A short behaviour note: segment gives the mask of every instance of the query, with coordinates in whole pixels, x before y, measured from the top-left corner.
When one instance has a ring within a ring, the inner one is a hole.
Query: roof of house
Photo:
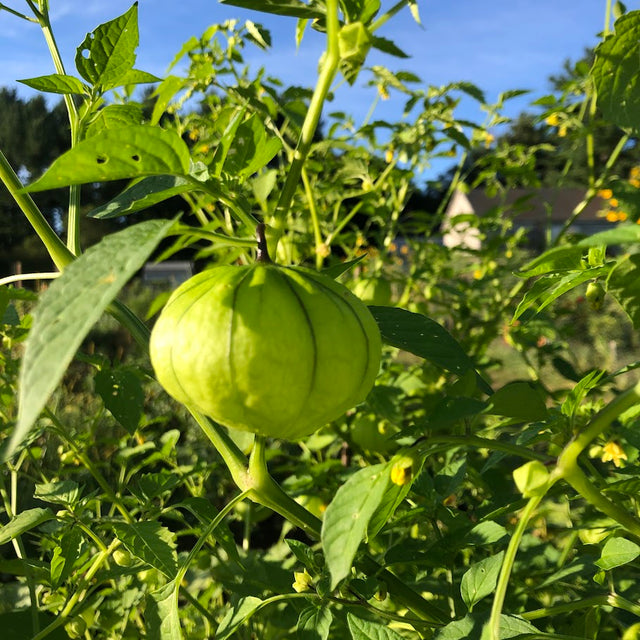
[[[509,190],[494,197],[490,197],[481,189],[475,189],[465,194],[461,191],[457,191],[452,198],[447,209],[447,216],[471,213],[482,215],[495,207],[503,207],[513,213],[518,222],[532,224],[549,221],[549,214],[551,223],[563,223],[569,218],[577,205],[584,199],[585,190],[580,188],[549,188],[531,189],[517,188]],[[580,222],[603,222],[602,212],[606,207],[606,201],[596,195],[580,215]]]

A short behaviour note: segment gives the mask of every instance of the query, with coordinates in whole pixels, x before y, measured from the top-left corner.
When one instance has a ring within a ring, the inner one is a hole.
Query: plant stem
[[[73,253],[69,250],[51,227],[29,194],[23,191],[23,185],[13,170],[5,156],[0,149],[0,179],[7,188],[9,192],[28,220],[32,227],[43,243],[57,268],[61,270],[74,259]]]
[[[508,586],[509,580],[517,552],[519,546],[529,521],[533,513],[545,494],[542,493],[538,495],[532,496],[521,514],[520,520],[510,540],[502,565],[498,580],[489,622],[489,626],[490,640],[499,640],[500,636],[500,618]]]
[[[292,161],[276,209],[276,225],[282,225],[284,217],[288,211],[300,178],[302,168],[311,146],[320,118],[323,106],[338,69],[339,59],[338,34],[339,30],[338,9],[338,0],[326,0],[326,11],[327,19],[326,23],[327,43],[326,53],[322,63],[322,68],[303,123],[298,143],[294,151]]]

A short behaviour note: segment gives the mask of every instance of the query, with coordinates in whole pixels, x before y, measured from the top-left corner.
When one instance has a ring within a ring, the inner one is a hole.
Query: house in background
[[[525,228],[532,249],[543,249],[548,227],[551,232],[551,237],[555,238],[560,230],[571,216],[575,208],[584,198],[585,190],[580,188],[543,188],[539,189],[514,189],[490,198],[481,188],[465,193],[461,190],[455,191],[446,210],[442,226],[443,244],[450,248],[456,247],[478,250],[482,247],[482,234],[473,223],[473,216],[481,217],[498,208],[513,220],[514,230]],[[602,214],[609,206],[606,200],[596,196],[582,212],[570,229],[575,233],[589,235],[609,229],[613,226]]]

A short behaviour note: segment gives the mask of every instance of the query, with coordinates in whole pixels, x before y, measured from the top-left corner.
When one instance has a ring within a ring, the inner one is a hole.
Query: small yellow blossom
[[[638,188],[640,187],[640,179],[635,178],[631,178],[629,181],[629,185],[630,183],[633,187]]]
[[[619,444],[613,441],[609,441],[604,445],[603,450],[602,461],[605,462],[613,461],[614,465],[617,467],[621,467],[621,461],[627,460],[627,455]]]
[[[482,270],[478,268],[479,269],[475,269],[473,273],[473,277],[475,280],[479,280],[483,278],[483,274],[484,275]]]
[[[387,87],[384,85],[380,84],[376,87],[378,88],[378,92],[382,100],[388,100],[390,96]]]
[[[627,216],[626,212],[620,211],[618,214],[618,220],[620,221],[624,221],[626,220],[628,216]]]
[[[635,179],[640,178],[640,166],[634,166],[630,171],[630,177]]]
[[[394,252],[397,250],[397,245],[394,243],[396,242],[391,242],[388,247],[389,252],[393,253]]]
[[[560,118],[559,118],[558,114],[554,113],[550,115],[545,119],[546,123],[551,126],[558,126],[560,122]]]
[[[561,137],[566,137],[568,128],[567,127],[566,125],[563,125],[559,127],[558,132],[558,136]]]
[[[313,583],[312,578],[305,568],[302,572],[294,572],[294,577],[295,581],[292,585],[293,589],[298,593],[304,592],[310,590]]]
[[[489,148],[495,139],[495,136],[488,132],[487,133],[486,131],[484,144],[485,148]]]
[[[394,149],[390,148],[386,150],[385,157],[385,162],[387,163],[391,163],[393,159],[394,155],[393,150]]]
[[[613,196],[612,190],[610,189],[602,189],[597,192],[598,197],[603,198],[601,199],[607,200],[611,199]]]
[[[390,476],[392,483],[401,486],[407,485],[411,482],[413,475],[413,461],[409,456],[404,456],[394,463],[391,469]]]
[[[610,198],[609,201],[609,205],[612,207],[618,207],[619,201],[615,198]]]
[[[189,139],[193,141],[197,140],[199,136],[198,132],[194,130],[190,130],[188,135]]]
[[[322,243],[316,247],[316,252],[320,257],[324,258],[328,257],[331,253],[330,245],[329,247],[326,243]]]
[[[407,245],[403,245],[400,249],[400,253],[403,255],[408,255],[409,253],[409,248]]]
[[[618,221],[618,214],[617,212],[613,210],[609,210],[606,215],[606,220],[610,222],[614,222]]]

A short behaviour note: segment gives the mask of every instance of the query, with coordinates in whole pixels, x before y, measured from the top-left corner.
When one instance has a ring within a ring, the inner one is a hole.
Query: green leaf
[[[141,125],[144,119],[142,107],[137,104],[113,104],[100,109],[96,115],[87,127],[85,138],[91,138],[100,135],[105,129],[120,129],[130,126]]]
[[[158,570],[171,579],[175,577],[178,569],[177,556],[175,549],[174,533],[156,521],[146,521],[134,523],[114,523],[114,529],[117,536],[132,554]]]
[[[466,535],[466,540],[469,545],[478,546],[493,544],[499,541],[503,538],[508,535],[507,530],[501,525],[494,521],[484,521],[473,527]]]
[[[26,79],[19,80],[17,81],[39,91],[48,92],[59,94],[87,94],[88,90],[81,81],[73,76],[58,74],[51,74],[49,75]]]
[[[18,421],[5,454],[9,456],[26,436],[60,380],[85,336],[104,310],[134,273],[138,271],[174,222],[155,220],[141,223],[106,237],[65,268],[63,274],[53,282],[42,295],[34,313],[33,323],[26,345],[20,375]]]
[[[486,413],[525,420],[531,422],[547,418],[547,410],[544,400],[537,389],[529,383],[517,381],[506,385],[494,393],[489,400],[489,406],[486,410]]]
[[[615,33],[607,38],[596,48],[594,64],[591,73],[596,87],[597,103],[605,118],[622,127],[640,129],[640,88],[638,70],[638,59],[640,55],[640,11],[632,11],[615,21]]]
[[[115,19],[100,25],[92,33],[88,34],[76,51],[75,63],[80,75],[88,82],[99,87],[103,90],[119,86],[123,77],[132,69],[136,59],[135,51],[139,43],[137,1],[127,12]]]
[[[582,269],[582,262],[583,250],[574,246],[562,246],[545,252],[528,263],[517,275],[527,278],[548,273],[556,273],[566,271],[576,271]]]
[[[149,640],[183,640],[183,638],[180,627],[178,603],[176,596],[176,585],[175,581],[171,581],[160,589],[147,595],[147,605],[145,611],[146,632],[147,630]]]
[[[308,18],[312,19],[323,18],[325,13],[324,6],[321,4],[313,2],[306,4],[299,0],[220,0],[220,3],[247,9],[264,12],[272,14],[300,18]]]
[[[146,125],[136,125],[121,128],[105,130],[98,135],[84,140],[55,160],[42,177],[29,185],[25,190],[29,192],[40,191],[93,182],[100,182],[144,176],[169,174],[184,176],[188,175],[190,158],[188,148],[177,133]]]
[[[426,316],[397,308],[382,306],[371,306],[370,309],[380,329],[383,341],[390,345],[404,350],[426,359],[449,371],[462,375],[468,370],[473,368],[473,363],[461,346],[446,329]]]
[[[55,518],[55,516],[49,508],[33,508],[21,512],[15,516],[5,525],[0,527],[0,545],[5,544],[15,538],[47,521]]]
[[[144,394],[139,377],[132,370],[120,367],[115,369],[104,368],[98,371],[94,379],[95,390],[102,399],[105,406],[117,421],[132,435],[137,429],[144,407]]]
[[[467,614],[464,618],[450,623],[437,631],[433,637],[433,640],[482,640],[487,637],[483,632],[488,617],[488,613],[481,614]],[[536,634],[535,637],[538,637],[539,633],[537,629],[528,622],[520,618],[503,614],[500,617],[500,629],[499,640],[505,640],[515,638],[525,634]]]
[[[391,629],[379,623],[363,619],[351,613],[347,613],[347,620],[352,639],[355,640],[403,640],[403,636]]]
[[[624,258],[620,259],[611,272],[607,280],[607,292],[615,298],[628,316],[632,322],[635,329],[640,328],[640,254],[634,254]]]
[[[148,72],[136,69],[131,69],[122,76],[119,80],[119,86],[133,85],[140,84],[161,82],[162,79]]]
[[[217,640],[226,640],[242,625],[249,619],[258,608],[262,605],[263,601],[256,597],[248,596],[239,599],[237,603],[229,610],[219,625],[214,636]]]
[[[37,484],[35,486],[34,498],[38,499],[42,501],[72,507],[76,505],[81,496],[82,492],[78,483],[70,480],[66,480],[56,482]]]
[[[409,58],[409,55],[402,50],[391,40],[378,36],[372,36],[372,47],[392,56],[404,59]]]
[[[255,173],[269,162],[278,152],[282,148],[282,143],[278,138],[272,137],[268,138],[263,122],[254,114],[239,125],[225,159],[223,167],[225,172],[238,177],[247,177]]]
[[[513,471],[513,477],[516,485],[523,497],[528,498],[537,495],[544,495],[549,487],[549,472],[543,463],[537,460],[532,460],[520,466]]]
[[[333,619],[333,615],[328,607],[322,607],[312,606],[303,610],[300,614],[297,626],[297,640],[327,640],[329,637],[330,627]]]
[[[381,502],[389,482],[388,466],[383,463],[361,469],[354,474],[339,488],[324,515],[321,536],[323,550],[331,576],[331,589],[335,588],[339,582],[349,574],[356,553],[360,544],[365,538],[370,520]]]
[[[598,383],[606,372],[603,370],[594,370],[585,375],[570,391],[567,395],[561,406],[561,412],[572,420],[580,404],[591,390],[597,387]]]
[[[56,589],[70,576],[76,562],[80,556],[82,545],[82,535],[79,527],[73,527],[64,533],[60,541],[59,545],[55,547],[53,556],[51,562],[50,575],[53,588]]]
[[[178,176],[171,176],[163,175],[144,178],[126,189],[110,201],[94,209],[87,215],[92,218],[105,219],[123,216],[145,209],[170,198],[193,189],[194,185],[186,179]]]
[[[486,558],[472,565],[468,571],[462,577],[460,589],[462,598],[470,612],[474,605],[485,597],[491,594],[496,586],[498,577],[504,556],[504,552],[501,552],[496,555]]]
[[[600,559],[594,563],[603,570],[608,570],[631,562],[637,558],[640,554],[640,546],[631,541],[621,537],[612,537],[607,540],[602,550]]]

